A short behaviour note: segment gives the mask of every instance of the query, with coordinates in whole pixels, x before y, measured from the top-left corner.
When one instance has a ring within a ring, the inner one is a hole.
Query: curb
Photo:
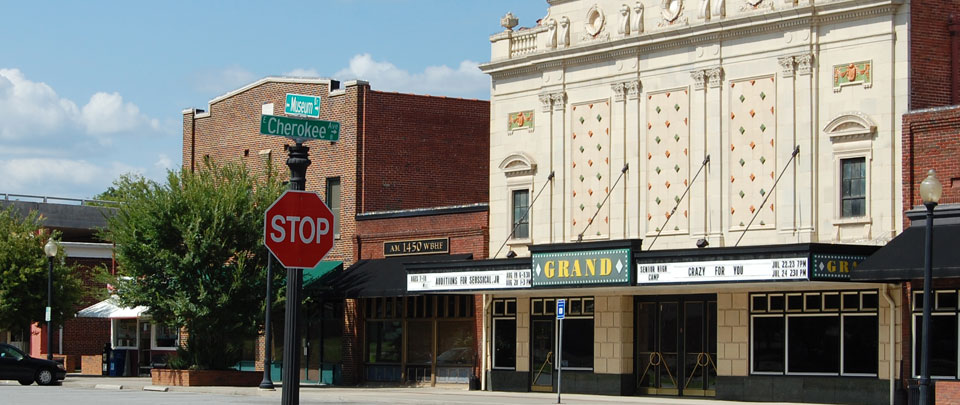
[[[143,391],[162,392],[168,392],[169,388],[170,387],[163,386],[147,385],[142,388]]]
[[[104,384],[97,384],[93,387],[96,389],[113,390],[120,390],[124,389],[122,385]]]

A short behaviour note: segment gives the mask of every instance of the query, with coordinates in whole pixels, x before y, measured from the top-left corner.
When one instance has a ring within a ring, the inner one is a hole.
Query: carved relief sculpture
[[[710,1],[708,0],[700,0],[700,4],[698,12],[698,18],[705,20],[709,19],[710,15],[709,8]]]
[[[833,86],[835,92],[839,92],[843,86],[862,84],[866,89],[872,86],[872,76],[871,61],[864,61],[840,65],[833,66],[834,71]]]
[[[794,56],[786,56],[784,57],[778,57],[778,64],[780,65],[782,77],[794,77]]]
[[[661,0],[661,16],[665,23],[672,23],[676,21],[680,15],[683,9],[683,4],[682,0]]]
[[[561,111],[565,109],[566,99],[566,94],[561,91],[550,94],[552,103],[555,110]]]
[[[506,14],[500,20],[501,25],[508,31],[512,31],[512,29],[518,25],[518,18],[513,15],[511,11]]]
[[[541,104],[541,112],[549,112],[551,108],[552,100],[552,96],[548,93],[539,94],[539,100]]]
[[[546,47],[549,49],[556,48],[557,46],[557,22],[553,19],[549,19],[546,24],[547,28],[548,28],[547,35]]]
[[[799,74],[803,75],[807,75],[812,74],[813,68],[813,54],[809,53],[797,55],[794,58],[797,63],[797,70]],[[869,88],[869,85],[865,86]]]
[[[704,70],[695,70],[690,72],[691,77],[694,81],[694,90],[704,90],[706,81],[706,74]]]
[[[604,30],[606,20],[602,9],[595,5],[589,9],[586,16],[586,20],[584,24],[584,31],[581,37],[584,40],[607,39],[610,37],[609,32],[603,32]]]
[[[637,1],[633,7],[634,15],[634,31],[637,33],[642,33],[644,28],[643,22],[644,8],[643,3]]]
[[[716,88],[721,86],[723,71],[722,67],[715,67],[706,70],[705,72],[708,78],[708,83],[711,88]]]
[[[614,92],[614,102],[621,102],[625,100],[625,91],[626,93],[625,83],[615,83],[611,84],[611,87]]]
[[[638,99],[641,88],[641,82],[638,80],[632,80],[624,83],[626,88],[628,99]]]
[[[618,33],[625,36],[630,34],[630,7],[624,3],[619,10],[620,14],[619,26]]]
[[[534,111],[530,110],[528,111],[523,111],[511,113],[508,114],[508,131],[512,131],[522,129],[534,130]]]
[[[559,30],[557,40],[558,46],[562,47],[566,47],[570,45],[569,28],[570,20],[564,16],[559,21]]]

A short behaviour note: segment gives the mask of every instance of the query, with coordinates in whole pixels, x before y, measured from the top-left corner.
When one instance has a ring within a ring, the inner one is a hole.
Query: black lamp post
[[[930,347],[931,341],[930,328],[932,300],[931,296],[932,274],[932,254],[934,209],[938,203],[942,193],[942,186],[936,177],[935,171],[930,169],[926,178],[920,183],[919,192],[922,201],[926,208],[925,250],[924,259],[923,306],[921,356],[920,362],[921,368],[921,374],[919,382],[919,403],[925,405],[932,403],[931,399],[929,362],[930,358]]]
[[[51,236],[43,247],[45,253],[48,258],[48,304],[45,311],[45,319],[47,326],[47,348],[48,350],[47,357],[48,361],[53,359],[52,353],[53,349],[52,342],[52,291],[53,263],[59,247],[57,243]]]

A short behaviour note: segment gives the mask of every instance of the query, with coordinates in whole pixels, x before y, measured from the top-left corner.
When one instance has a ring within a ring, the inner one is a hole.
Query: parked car
[[[30,385],[35,381],[40,385],[49,385],[61,381],[65,378],[66,372],[63,366],[53,361],[42,359],[33,358],[27,355],[15,347],[7,344],[0,344],[0,380],[16,380],[22,385]]]

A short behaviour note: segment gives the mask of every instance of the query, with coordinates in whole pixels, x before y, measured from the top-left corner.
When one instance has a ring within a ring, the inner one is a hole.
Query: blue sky
[[[374,89],[471,98],[489,99],[489,78],[478,71],[476,65],[490,60],[489,35],[502,31],[498,19],[509,10],[520,18],[520,26],[531,26],[548,11],[545,0],[335,0],[292,2],[216,1],[115,1],[53,2],[0,0],[0,171],[0,193],[89,198],[106,189],[119,174],[133,172],[160,180],[168,169],[178,169],[181,162],[181,109],[189,107],[206,108],[208,100],[266,76],[289,75],[368,80]]]

